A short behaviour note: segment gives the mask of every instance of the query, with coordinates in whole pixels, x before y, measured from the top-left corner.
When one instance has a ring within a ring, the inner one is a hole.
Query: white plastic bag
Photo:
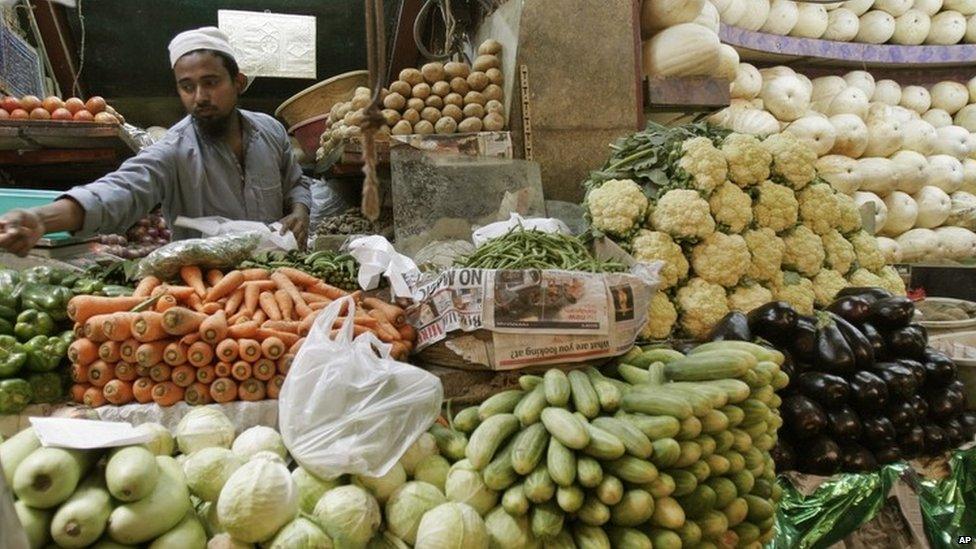
[[[382,277],[386,277],[390,283],[391,290],[396,297],[411,298],[412,292],[404,276],[412,274],[420,274],[417,265],[410,258],[397,252],[392,245],[385,237],[376,235],[354,238],[347,246],[348,251],[359,263],[358,282],[363,289],[368,290],[377,288]]]
[[[261,235],[261,242],[258,247],[258,251],[279,249],[286,250],[294,250],[299,246],[293,233],[288,230],[284,235],[280,234],[281,224],[276,222],[269,225],[261,222],[233,220],[217,216],[196,218],[190,218],[179,216],[174,222],[175,226],[196,230],[204,236],[214,236],[239,233],[256,233]]]
[[[318,477],[330,479],[346,473],[376,477],[386,474],[415,440],[430,427],[439,415],[444,392],[439,379],[426,371],[390,358],[390,347],[370,332],[353,339],[354,300],[346,297],[332,303],[319,315],[293,363],[279,395],[279,426],[285,444],[293,458],[304,468]],[[332,327],[345,309],[345,319],[335,338],[331,337]]]
[[[561,220],[553,218],[524,218],[516,213],[511,213],[508,220],[489,224],[474,231],[472,235],[472,240],[475,246],[479,247],[492,239],[503,236],[516,227],[521,227],[527,230],[534,230],[549,233],[571,234],[569,227]]]

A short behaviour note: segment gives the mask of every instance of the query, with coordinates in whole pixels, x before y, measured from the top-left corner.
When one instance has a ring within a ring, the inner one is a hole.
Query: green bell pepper
[[[38,335],[27,342],[24,346],[27,352],[27,364],[28,370],[35,372],[46,372],[51,371],[57,368],[66,355],[68,347],[68,344],[62,339],[58,337],[50,337],[43,335]]]
[[[0,318],[0,335],[14,335],[15,322],[4,318]]]
[[[115,285],[105,285],[102,289],[102,294],[108,297],[127,297],[133,295],[134,289],[130,287]]]
[[[19,312],[16,308],[0,304],[0,319],[11,320],[15,320]]]
[[[91,278],[80,278],[71,287],[72,292],[76,295],[97,295],[103,290],[104,284],[99,280]]]
[[[72,330],[66,330],[62,332],[57,336],[64,341],[70,346],[75,340],[75,332]]]
[[[29,284],[52,284],[52,277],[55,271],[51,267],[43,266],[36,266],[24,270],[21,275],[22,282]]]
[[[52,403],[61,400],[64,394],[64,385],[63,378],[59,373],[51,372],[46,373],[38,373],[28,376],[27,380],[31,386],[33,394],[32,402],[37,403]]]
[[[28,309],[18,315],[14,329],[14,333],[19,340],[26,341],[38,336],[48,336],[55,332],[55,323],[53,318],[47,313],[32,309]]]
[[[20,273],[18,271],[11,269],[2,269],[0,272],[0,285],[5,285],[14,286],[20,283],[21,281]]]
[[[31,401],[33,397],[33,393],[31,385],[24,379],[14,378],[0,381],[0,414],[15,414],[21,412]]]
[[[27,355],[26,350],[21,343],[17,341],[14,337],[7,335],[0,335],[0,378],[8,378],[17,375],[27,361]]]
[[[60,286],[37,284],[24,286],[21,297],[21,309],[34,309],[47,313],[56,321],[62,321],[67,319],[67,304],[74,295],[70,289]]]

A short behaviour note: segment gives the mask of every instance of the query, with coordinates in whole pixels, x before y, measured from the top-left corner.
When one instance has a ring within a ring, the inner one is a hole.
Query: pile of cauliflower
[[[663,260],[660,289],[650,302],[649,321],[642,335],[646,339],[663,339],[676,334],[701,339],[730,311],[747,312],[774,299],[787,302],[803,314],[813,314],[814,308],[827,306],[841,289],[848,286],[877,286],[903,296],[906,288],[895,269],[887,265],[874,237],[862,230],[860,214],[853,200],[816,177],[816,154],[790,133],[773,134],[762,140],[749,135],[733,133],[724,138],[695,137],[682,142],[679,155],[671,155],[683,188],[669,188],[654,200],[655,192],[630,179],[612,179],[590,189],[584,202],[593,228],[615,240],[640,261]]]

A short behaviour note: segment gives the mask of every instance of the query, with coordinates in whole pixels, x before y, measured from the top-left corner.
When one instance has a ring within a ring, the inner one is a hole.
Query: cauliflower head
[[[814,313],[815,294],[812,280],[804,278],[797,273],[789,271],[782,274],[782,279],[777,281],[772,289],[774,298],[779,301],[783,301],[789,304],[799,313],[805,315],[810,315]]]
[[[705,338],[716,323],[729,312],[726,300],[725,290],[722,286],[710,283],[700,278],[692,278],[687,284],[679,289],[676,295],[679,312],[679,324],[686,334],[696,339],[701,340]]]
[[[753,205],[753,216],[758,226],[767,227],[778,233],[795,226],[798,218],[798,202],[794,193],[790,188],[767,180],[758,185],[758,194]]]
[[[839,291],[849,286],[848,282],[840,272],[830,269],[823,269],[812,280],[815,297],[815,305],[822,307],[827,307],[834,299]]]
[[[751,265],[751,257],[748,246],[744,238],[739,235],[729,235],[718,232],[707,236],[693,248],[691,256],[691,264],[697,276],[709,282],[727,287],[732,287],[738,284],[739,280],[746,274]]]
[[[647,323],[641,331],[641,338],[645,340],[656,340],[665,339],[670,336],[678,317],[677,310],[666,293],[659,291],[652,296],[649,305]]]
[[[586,206],[590,214],[592,226],[596,229],[610,235],[621,237],[626,236],[643,223],[648,207],[649,201],[640,188],[634,181],[627,179],[621,180],[608,180],[599,187],[590,191],[586,198]]]
[[[696,137],[683,142],[681,146],[682,155],[678,162],[678,167],[691,177],[694,188],[707,196],[719,185],[725,181],[727,174],[727,167],[726,158],[722,151],[716,148],[710,139],[703,137]]]
[[[742,188],[757,184],[769,178],[772,155],[755,136],[747,134],[731,133],[722,143],[721,150],[725,155],[728,166],[728,176],[731,181]]]
[[[868,270],[864,268],[859,268],[848,278],[852,286],[859,287],[883,287],[884,283],[881,278]]]
[[[856,258],[856,254],[854,250],[854,246],[847,240],[836,230],[832,230],[821,236],[822,244],[825,252],[826,260],[826,265],[831,269],[839,272],[845,274],[849,272]]]
[[[841,209],[835,197],[836,193],[829,185],[822,183],[816,183],[808,186],[801,191],[797,193],[799,208],[799,217],[800,221],[818,235],[824,235],[835,227],[841,214]]]
[[[641,229],[631,242],[632,252],[635,259],[646,262],[657,260],[663,261],[664,265],[659,273],[660,279],[660,289],[665,290],[675,286],[687,277],[689,269],[689,264],[680,246],[674,242],[670,236],[662,232],[650,231]]]
[[[821,271],[825,257],[825,251],[820,237],[808,228],[800,225],[784,236],[785,249],[782,263],[784,268],[794,270],[804,276],[812,277]]]
[[[848,234],[862,229],[862,220],[860,212],[852,197],[838,192],[834,197],[839,209],[839,212],[835,227],[841,234]]]
[[[884,267],[877,273],[881,281],[881,287],[898,296],[904,296],[907,292],[904,281],[895,268],[895,267],[889,265]]]
[[[885,264],[885,260],[876,240],[873,236],[862,230],[850,236],[850,240],[857,256],[857,260],[860,266],[874,272],[881,270]]]
[[[717,224],[726,228],[729,233],[741,233],[753,221],[752,201],[748,194],[732,183],[727,181],[719,186],[709,199],[709,203],[714,220]]]
[[[816,152],[802,142],[792,133],[784,132],[770,135],[762,142],[762,146],[772,154],[772,173],[780,177],[795,190],[800,190],[814,179],[816,175],[815,164],[817,160]]]
[[[765,228],[746,231],[744,238],[749,248],[751,256],[751,264],[747,276],[751,279],[758,281],[772,281],[781,270],[782,259],[785,249],[785,242],[771,229]]]
[[[773,301],[773,295],[770,290],[758,284],[739,286],[731,290],[728,295],[727,304],[729,309],[735,311],[739,311],[747,314],[754,309],[769,302]]]
[[[677,189],[666,192],[658,201],[651,214],[651,225],[654,230],[666,233],[676,239],[699,239],[715,231],[715,222],[711,215],[708,202],[702,198],[698,192],[693,190]]]

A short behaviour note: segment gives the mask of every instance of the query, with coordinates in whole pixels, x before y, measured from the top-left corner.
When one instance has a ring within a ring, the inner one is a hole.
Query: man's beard
[[[232,120],[233,113],[223,116],[213,116],[201,117],[194,113],[192,116],[200,129],[206,134],[212,137],[220,137],[225,134]]]

